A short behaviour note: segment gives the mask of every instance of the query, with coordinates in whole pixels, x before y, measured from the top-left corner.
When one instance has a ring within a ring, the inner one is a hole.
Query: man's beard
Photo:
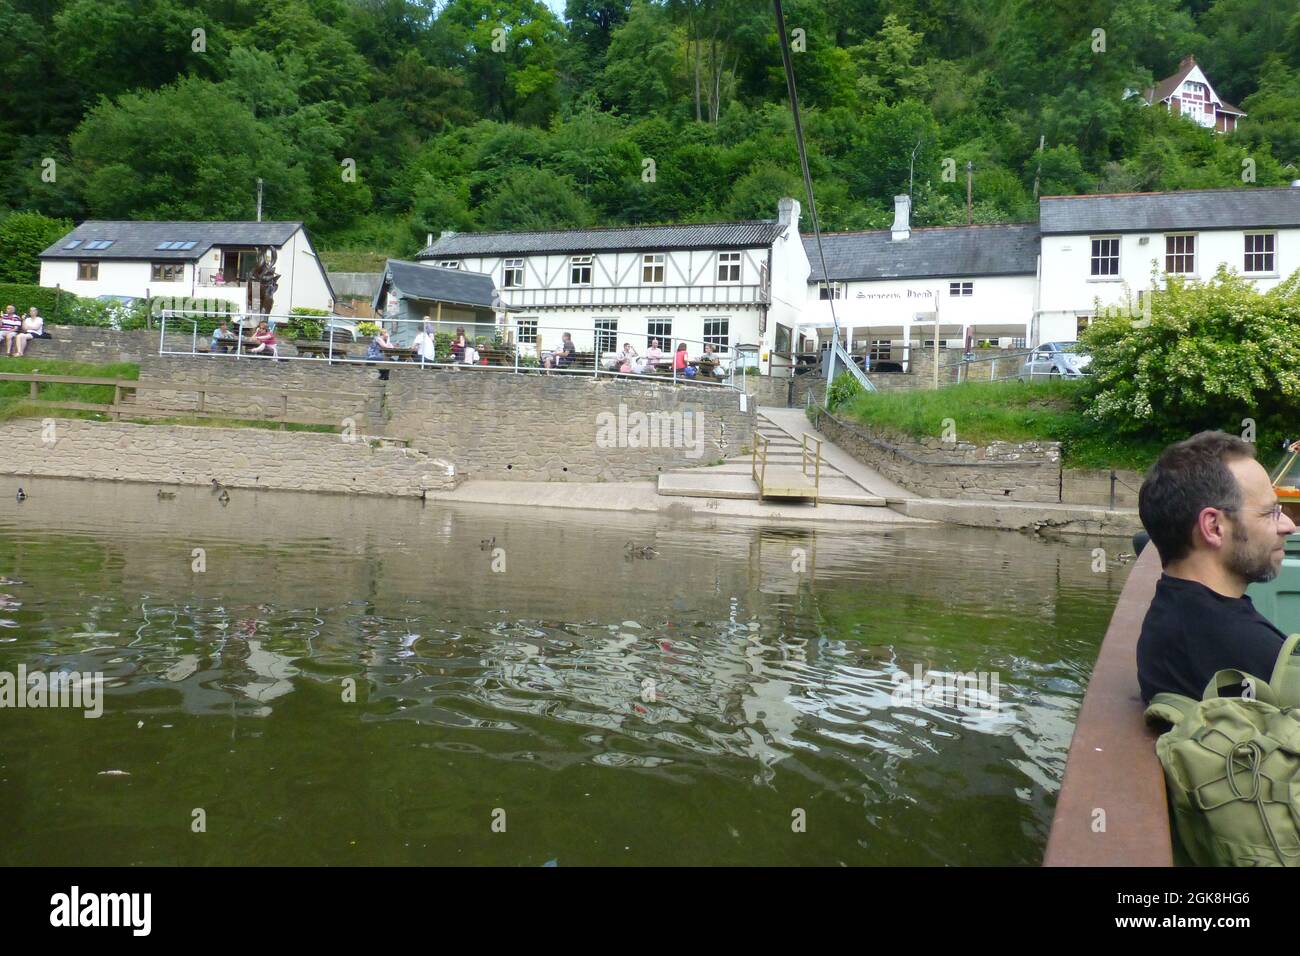
[[[1273,543],[1254,549],[1249,548],[1248,537],[1243,528],[1236,527],[1232,536],[1233,546],[1226,557],[1227,569],[1250,583],[1261,583],[1273,580],[1278,574],[1280,569],[1273,564]]]

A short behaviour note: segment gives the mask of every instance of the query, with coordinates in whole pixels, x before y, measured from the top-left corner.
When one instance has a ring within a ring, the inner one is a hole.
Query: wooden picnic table
[[[333,343],[321,340],[295,340],[293,343],[298,355],[325,358],[333,357],[346,358],[347,352],[341,340]]]
[[[381,353],[383,353],[385,360],[394,361],[409,361],[413,362],[418,361],[419,355],[418,351],[413,347],[405,347],[397,346],[389,347],[379,346]]]

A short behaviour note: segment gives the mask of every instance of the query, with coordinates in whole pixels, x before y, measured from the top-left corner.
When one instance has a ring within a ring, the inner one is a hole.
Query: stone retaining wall
[[[454,463],[474,478],[564,481],[615,481],[650,478],[667,469],[711,464],[751,442],[756,404],[741,412],[739,392],[728,388],[691,385],[680,386],[572,375],[519,375],[474,368],[438,370],[390,369],[385,396],[388,433],[407,437],[413,446]]]
[[[1058,442],[994,443],[984,447],[962,442],[942,443],[938,438],[921,440],[840,420],[819,409],[816,413],[816,427],[836,445],[891,480],[924,497],[1042,502],[1060,502],[1061,470]]]
[[[342,440],[341,436],[244,428],[214,428],[152,425],[60,419],[18,419],[0,424],[0,475],[64,477],[206,486],[215,478],[228,487],[422,497],[425,490],[451,490],[462,476],[449,472],[447,464],[410,448]]]

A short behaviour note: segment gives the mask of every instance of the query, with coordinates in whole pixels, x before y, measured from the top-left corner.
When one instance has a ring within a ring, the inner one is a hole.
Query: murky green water
[[[224,509],[206,490],[184,489],[161,501],[150,487],[50,481],[23,481],[32,498],[17,503],[6,479],[0,501],[0,575],[21,581],[0,588],[0,669],[103,671],[107,685],[100,719],[69,710],[0,709],[0,863],[9,864],[958,864],[1039,863],[1078,703],[1125,572],[1091,573],[1093,540],[1051,544],[1014,534],[950,529],[763,528],[726,521],[676,522],[589,512],[552,513],[238,491]],[[894,673],[926,670],[998,672],[1001,709],[991,714],[936,704],[893,704]],[[628,540],[657,549],[649,558],[629,554]]]

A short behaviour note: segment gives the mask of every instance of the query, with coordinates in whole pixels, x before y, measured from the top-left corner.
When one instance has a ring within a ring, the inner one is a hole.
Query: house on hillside
[[[1031,331],[1037,296],[1038,228],[1033,223],[914,228],[910,224],[910,196],[895,196],[895,222],[890,230],[823,234],[824,271],[815,241],[806,237],[804,243],[811,266],[807,303],[800,331],[802,352],[822,347],[831,341],[832,306],[840,327],[842,344],[856,355],[868,355],[873,364],[889,360],[909,367],[911,346],[918,337],[924,345],[933,346],[935,317],[938,313],[940,348],[962,349],[966,341],[994,340],[1005,346],[1023,347]]]
[[[1221,264],[1254,281],[1255,288],[1269,290],[1300,268],[1300,185],[1151,193],[1042,197],[1040,202],[1041,278],[1034,342],[1075,339],[1092,318],[1099,302],[1102,308],[1128,303],[1136,309],[1145,290],[1162,286],[1165,275],[1178,275],[1203,281],[1212,278]]]
[[[261,248],[271,247],[277,251],[276,271],[280,277],[274,300],[274,313],[284,314],[297,307],[332,309],[335,296],[323,266],[301,222],[195,221],[86,221],[41,253],[40,284],[90,298],[105,296],[137,298],[170,297],[229,300],[242,310],[246,302],[247,282]]]
[[[1193,56],[1186,56],[1181,62],[1177,71],[1143,92],[1144,101],[1149,105],[1159,104],[1173,112],[1188,118],[1204,127],[1221,132],[1228,132],[1236,128],[1238,121],[1247,114],[1219,97]]]
[[[579,351],[615,352],[629,341],[641,353],[655,337],[665,351],[683,339],[693,354],[707,343],[726,356],[742,345],[755,347],[763,373],[790,374],[789,345],[806,299],[808,261],[798,232],[800,205],[794,198],[780,199],[777,219],[741,222],[513,232],[465,233],[445,232],[418,254],[417,259],[447,269],[461,269],[490,276],[511,316],[519,343],[526,346],[541,334],[545,343],[559,342],[562,332],[570,332]]]

